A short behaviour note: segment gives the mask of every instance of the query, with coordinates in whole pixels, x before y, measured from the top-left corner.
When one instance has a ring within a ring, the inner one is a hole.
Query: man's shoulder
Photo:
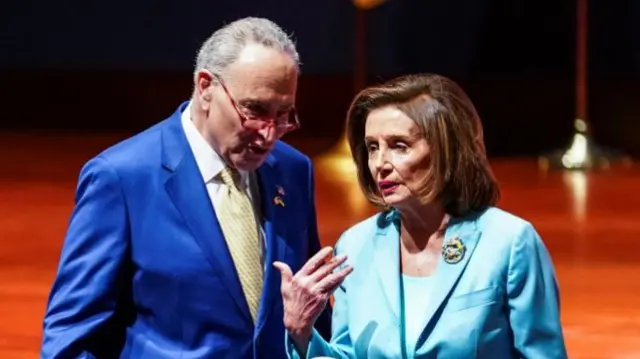
[[[140,132],[123,139],[101,151],[87,162],[95,161],[99,159],[109,164],[113,169],[122,174],[134,169],[138,170],[159,163],[161,154],[162,130],[168,120],[164,120]]]
[[[272,155],[280,162],[285,163],[296,165],[303,165],[307,166],[311,164],[310,158],[302,152],[291,145],[285,142],[281,141],[277,141],[272,151]]]

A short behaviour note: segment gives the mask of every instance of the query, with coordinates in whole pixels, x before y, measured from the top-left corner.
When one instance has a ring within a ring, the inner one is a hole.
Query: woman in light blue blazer
[[[559,313],[559,294],[552,261],[540,237],[529,222],[495,207],[500,192],[486,157],[480,120],[472,103],[462,89],[449,79],[435,74],[405,76],[362,91],[355,99],[348,113],[348,137],[361,188],[369,200],[383,208],[382,212],[347,229],[336,244],[334,258],[325,260],[333,249],[324,248],[295,275],[282,263],[273,264],[282,271],[282,293],[285,310],[286,342],[290,358],[402,358],[563,359],[567,357]],[[334,294],[332,336],[327,342],[313,328],[314,321]]]

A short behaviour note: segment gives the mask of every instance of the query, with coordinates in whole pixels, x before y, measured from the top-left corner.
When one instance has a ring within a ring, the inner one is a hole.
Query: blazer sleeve
[[[507,284],[508,307],[510,324],[513,333],[514,347],[523,359],[535,359],[552,358],[563,359],[567,357],[560,317],[559,291],[552,261],[548,252],[540,237],[531,224],[527,224],[524,229],[512,244]]]
[[[348,279],[335,290],[333,303],[331,337],[330,341],[324,339],[317,329],[314,329],[304,359],[312,359],[316,357],[324,356],[337,359],[355,359],[355,355],[349,334],[348,319],[346,295]],[[285,343],[289,359],[303,359],[290,338],[288,332],[285,335]],[[336,255],[340,253],[337,250]]]
[[[64,241],[57,272],[48,301],[43,324],[43,340],[41,350],[41,359],[66,358],[93,358],[113,355],[121,349],[116,340],[122,339],[123,327],[112,326],[123,287],[123,276],[125,272],[124,259],[128,251],[128,226],[125,202],[116,172],[104,158],[96,157],[88,162],[81,171],[76,192],[75,205]]]

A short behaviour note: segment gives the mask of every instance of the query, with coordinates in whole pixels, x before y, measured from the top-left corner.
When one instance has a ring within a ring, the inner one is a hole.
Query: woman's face
[[[411,203],[419,202],[415,194],[419,190],[428,174],[429,154],[429,146],[418,125],[403,112],[393,106],[387,106],[370,111],[365,124],[365,143],[368,153],[368,165],[372,176],[384,201],[391,206],[397,207]]]

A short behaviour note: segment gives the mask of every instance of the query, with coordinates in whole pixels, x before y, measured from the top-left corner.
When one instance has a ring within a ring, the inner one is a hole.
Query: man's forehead
[[[240,65],[254,65],[259,64],[268,60],[280,60],[281,57],[286,57],[286,53],[283,52],[278,49],[274,48],[268,47],[264,45],[253,42],[249,42],[241,49],[235,62],[233,63]]]
[[[254,100],[258,102],[269,102],[294,103],[297,86],[297,70],[291,66],[284,66],[276,61],[269,61],[266,57],[261,61],[253,61],[258,59],[256,57],[251,61],[239,61],[229,66],[227,74],[230,86],[235,96],[239,97],[238,100]],[[275,54],[282,56],[282,54]]]
[[[297,68],[294,60],[290,55],[280,50],[253,43],[249,43],[241,51],[236,61],[229,65],[227,69],[228,75],[239,81],[257,80],[261,82],[288,82],[297,79]]]

